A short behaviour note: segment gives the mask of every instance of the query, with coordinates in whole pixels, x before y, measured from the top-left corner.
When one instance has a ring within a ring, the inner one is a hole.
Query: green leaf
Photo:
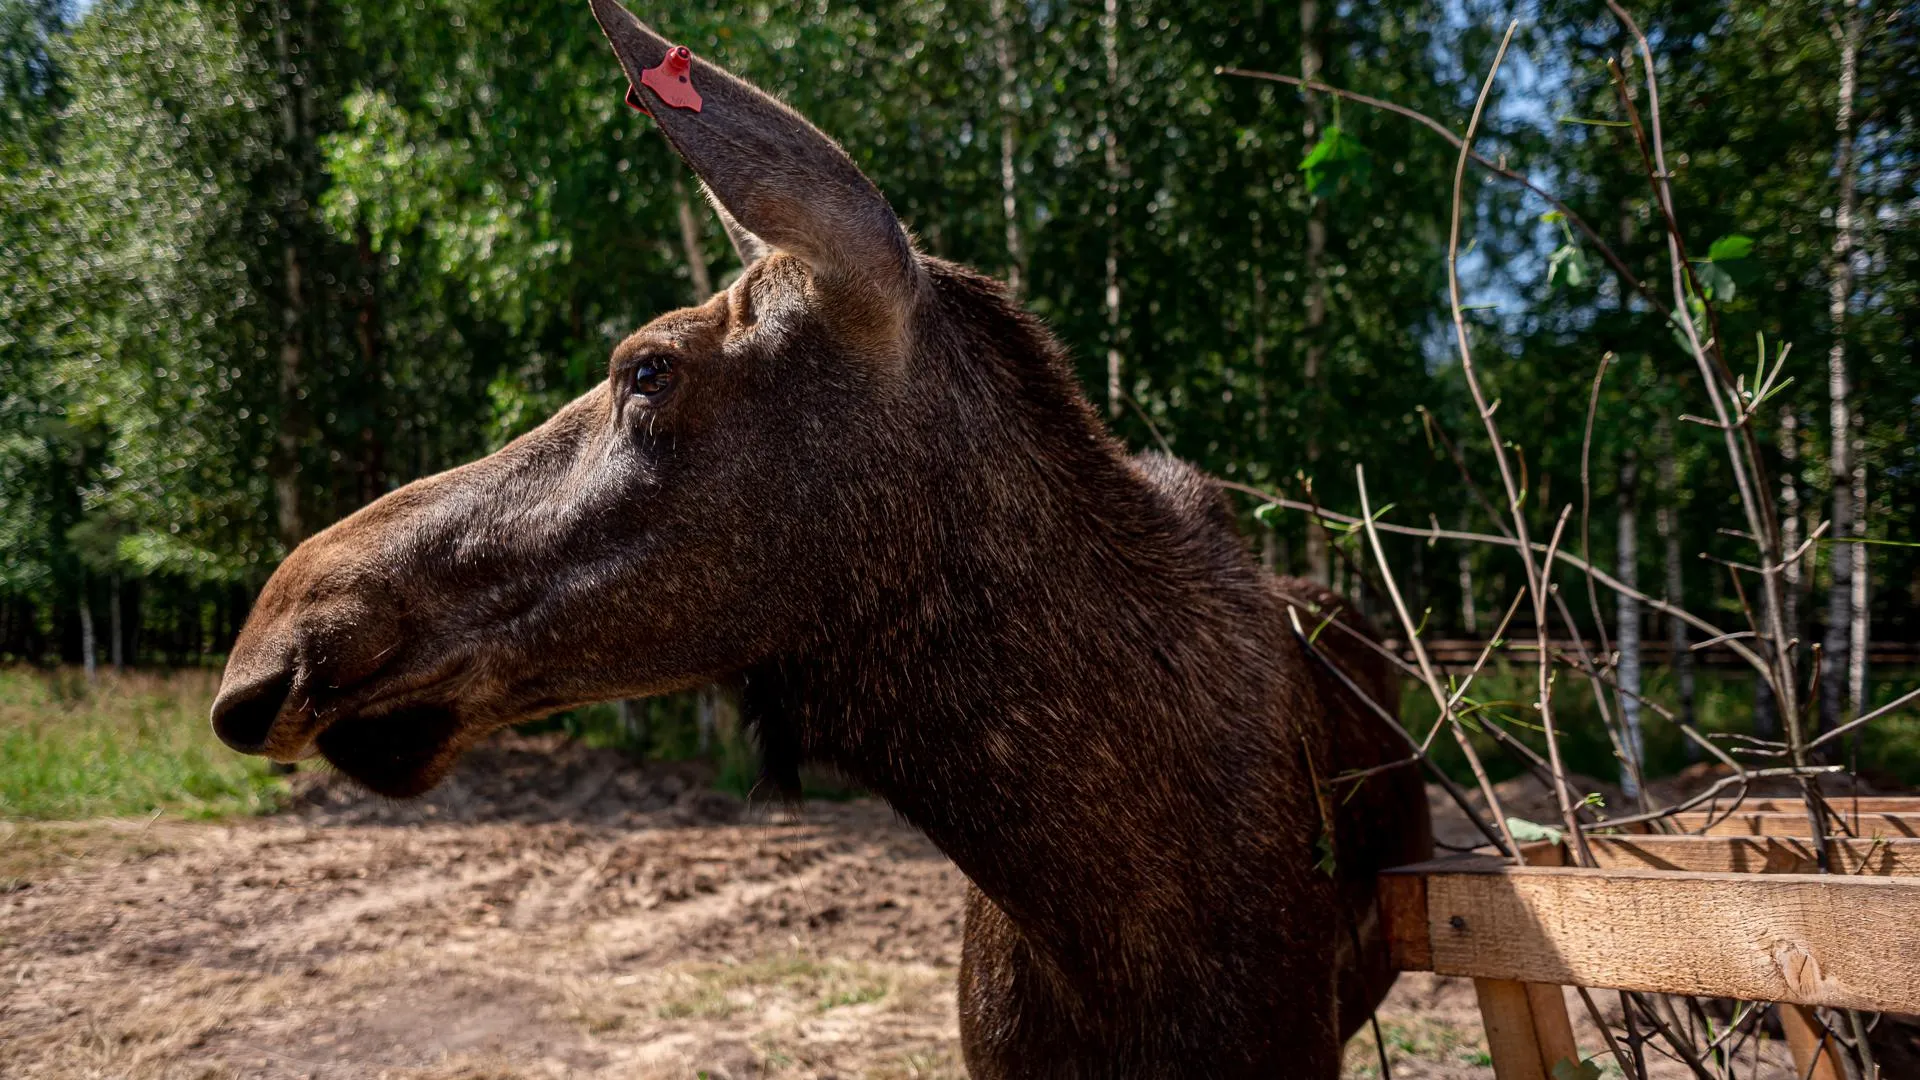
[[[1316,198],[1328,197],[1345,181],[1349,180],[1356,185],[1364,184],[1371,173],[1371,158],[1364,147],[1337,124],[1330,124],[1300,166],[1310,194]]]
[[[1733,277],[1724,269],[1715,262],[1694,263],[1694,272],[1709,299],[1717,303],[1722,303],[1732,300],[1737,293],[1737,286]]]
[[[1583,253],[1578,246],[1568,243],[1555,250],[1549,257],[1547,281],[1550,287],[1558,279],[1564,281],[1567,286],[1576,288],[1585,284],[1589,278],[1589,270]]]
[[[1591,1060],[1576,1062],[1572,1059],[1562,1058],[1553,1065],[1552,1072],[1552,1080],[1600,1080],[1602,1073],[1599,1067]]]
[[[1755,244],[1751,238],[1741,234],[1730,234],[1714,241],[1709,248],[1708,258],[1709,262],[1720,262],[1747,258]]]
[[[1526,842],[1544,841],[1558,844],[1564,837],[1564,831],[1524,819],[1509,817],[1506,822],[1509,831],[1517,841]]]

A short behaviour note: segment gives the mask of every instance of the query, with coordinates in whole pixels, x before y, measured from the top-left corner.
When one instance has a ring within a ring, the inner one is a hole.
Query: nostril
[[[274,723],[291,691],[292,673],[288,672],[272,679],[221,693],[212,707],[212,723],[217,736],[232,749],[245,753],[259,753],[265,748]]]

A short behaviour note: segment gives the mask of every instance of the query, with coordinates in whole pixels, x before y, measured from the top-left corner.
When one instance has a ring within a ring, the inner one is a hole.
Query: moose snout
[[[231,749],[247,754],[263,754],[267,752],[275,725],[287,701],[293,684],[293,674],[289,669],[241,681],[225,679],[212,708],[212,725],[218,737]]]
[[[363,560],[345,559],[331,531],[300,546],[271,577],[233,645],[211,713],[213,731],[231,750],[289,761],[311,752],[323,704],[339,705],[343,690],[360,688],[398,653],[398,630],[382,575],[369,571]]]

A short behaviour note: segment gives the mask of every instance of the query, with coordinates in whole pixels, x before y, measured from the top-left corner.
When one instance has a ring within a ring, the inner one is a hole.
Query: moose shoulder
[[[972,880],[959,992],[966,1059],[975,1077],[1337,1076],[1342,1044],[1393,979],[1373,914],[1372,871],[1429,854],[1426,801],[1412,769],[1388,769],[1327,799],[1330,778],[1397,758],[1394,736],[1302,651],[1288,629],[1287,604],[1338,607],[1335,596],[1266,574],[1251,560],[1213,483],[1162,456],[1129,457],[1100,425],[1053,340],[989,279],[918,252],[886,201],[838,146],[786,107],[700,58],[690,61],[701,110],[672,107],[642,82],[670,45],[611,0],[591,4],[641,102],[702,182],[750,266],[726,292],[650,323],[615,348],[606,381],[495,455],[402,488],[308,540],[273,574],[236,644],[213,712],[216,731],[233,748],[288,760],[316,752],[376,791],[409,796],[435,784],[464,749],[495,728],[577,703],[662,693],[721,679],[738,685],[776,780],[809,758],[838,765],[924,830]],[[1396,690],[1376,656],[1330,642],[1337,663],[1389,707]]]

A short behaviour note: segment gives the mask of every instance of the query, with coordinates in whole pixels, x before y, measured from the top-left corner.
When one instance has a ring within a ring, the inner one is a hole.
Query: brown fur
[[[235,649],[215,711],[216,728],[234,746],[287,758],[316,750],[375,789],[403,796],[429,788],[486,731],[568,705],[728,680],[738,686],[777,779],[803,760],[828,761],[879,793],[940,846],[972,880],[959,1000],[967,1061],[975,1077],[1336,1076],[1342,1043],[1392,981],[1372,915],[1371,872],[1428,854],[1426,805],[1417,773],[1401,767],[1321,798],[1333,776],[1398,757],[1395,738],[1304,654],[1287,626],[1286,603],[1338,604],[1331,595],[1265,574],[1250,558],[1215,485],[1186,465],[1158,455],[1131,457],[1104,431],[1050,337],[986,278],[909,251],[907,267],[859,262],[904,235],[888,210],[847,194],[829,140],[793,157],[791,191],[775,205],[690,147],[732,127],[792,122],[753,93],[710,94],[701,129],[662,119],[736,226],[776,248],[707,305],[662,316],[615,349],[607,381],[498,454],[397,491],[304,543],[269,581]],[[1321,641],[1391,709],[1396,691],[1378,660],[1329,633]],[[631,391],[633,364],[663,354],[674,359],[675,384],[652,401]],[[605,0],[595,3],[625,63],[643,28]],[[1316,869],[1330,811],[1336,871]],[[840,200],[805,198],[810,183],[833,188]]]

